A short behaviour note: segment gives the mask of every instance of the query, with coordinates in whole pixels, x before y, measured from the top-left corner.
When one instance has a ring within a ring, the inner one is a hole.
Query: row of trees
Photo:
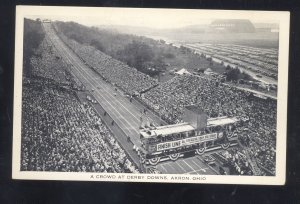
[[[169,61],[175,60],[179,55],[194,54],[188,49],[183,47],[179,49],[171,45],[167,45],[165,41],[161,40],[158,41],[150,38],[139,36],[120,33],[110,30],[106,30],[94,27],[88,27],[72,22],[56,22],[59,31],[68,37],[75,40],[80,43],[90,45],[103,52],[127,64],[132,67],[151,76],[157,75],[161,72],[165,71]],[[180,66],[177,62],[175,66]]]
[[[178,68],[182,67],[186,68],[199,69],[199,67],[209,67],[222,74],[224,69],[224,63],[222,64],[214,63],[211,57],[208,57],[203,54],[197,54],[191,49],[184,46],[176,47],[168,44],[163,40],[156,40],[146,37],[120,33],[111,29],[103,29],[100,27],[87,27],[74,22],[56,22],[57,29],[68,37],[82,44],[86,44],[90,45],[112,57],[121,61],[138,70],[151,76],[154,76],[166,70],[168,66]],[[243,79],[247,80],[250,76],[240,72],[239,70],[229,69],[231,70],[227,70],[228,79],[232,81],[236,81],[239,79]]]
[[[151,76],[157,75],[160,71],[164,70],[164,62],[163,57],[156,54],[154,49],[149,45],[144,42],[142,42],[134,40],[134,41],[128,44],[122,49],[117,52],[116,53],[114,57],[119,60],[127,63],[129,66],[134,67],[143,72],[150,75]]]
[[[68,37],[82,44],[86,44],[90,45],[103,52],[119,60],[124,62],[130,66],[134,67],[143,72],[156,73],[156,71],[160,69],[162,65],[161,61],[161,57],[157,55],[155,43],[159,43],[154,40],[148,38],[125,34],[117,33],[111,30],[104,30],[94,27],[88,27],[72,22],[65,23],[61,22],[56,22],[57,26],[62,33]]]
[[[31,75],[30,58],[35,54],[33,50],[37,49],[40,44],[44,38],[45,36],[44,30],[43,30],[41,22],[39,19],[35,20],[27,19],[25,17],[24,24],[24,33],[23,52],[23,72],[25,76]]]

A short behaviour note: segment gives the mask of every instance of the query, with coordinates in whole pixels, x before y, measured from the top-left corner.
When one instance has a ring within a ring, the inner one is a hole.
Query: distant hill
[[[114,31],[121,33],[136,34],[136,35],[146,33],[156,32],[156,29],[145,27],[134,26],[120,25],[100,25],[95,27],[105,30],[109,30]]]
[[[163,29],[152,28],[148,27],[120,25],[102,25],[96,26],[97,28],[121,33],[132,34],[142,36],[164,36],[182,33],[183,34],[189,34],[212,33],[225,33],[223,32],[232,33],[255,33],[258,28],[258,31],[263,30],[279,29],[279,25],[275,23],[252,23],[251,21],[244,19],[222,19],[218,20],[214,20],[211,24],[199,24],[191,25],[179,28]]]
[[[225,43],[247,45],[257,47],[274,48],[278,47],[278,39],[279,41],[278,28],[276,32],[278,25],[273,23],[254,23],[254,24],[247,20],[232,21],[226,20],[228,21],[219,21],[211,22],[215,25],[219,24],[225,27],[234,23],[236,26],[230,30],[226,32],[222,32],[217,29],[217,31],[211,29],[211,24],[197,24],[183,27],[179,28],[165,29],[159,29],[153,28],[132,26],[116,25],[101,25],[96,27],[104,30],[110,30],[116,32],[136,35],[139,36],[144,36],[158,40],[160,39],[164,40],[168,43],[172,43],[178,45],[186,43],[193,43],[197,42],[208,43]]]
[[[193,25],[179,28],[165,29],[161,29],[145,27],[136,26],[116,25],[100,25],[95,27],[102,29],[110,30],[122,33],[138,35],[144,36],[143,35],[147,36],[148,35],[158,35],[174,33],[182,32],[187,33],[202,33],[206,32],[208,25]]]

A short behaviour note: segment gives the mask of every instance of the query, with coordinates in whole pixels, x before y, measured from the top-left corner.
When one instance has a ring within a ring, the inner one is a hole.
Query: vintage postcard
[[[13,152],[13,179],[139,182],[250,184],[284,185],[286,170],[286,141],[289,28],[289,12],[269,11],[255,11],[117,8],[17,6],[16,15]]]

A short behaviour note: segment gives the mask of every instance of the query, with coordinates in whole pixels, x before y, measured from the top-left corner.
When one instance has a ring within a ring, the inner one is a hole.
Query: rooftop
[[[141,133],[145,138],[149,138],[150,137],[162,135],[162,136],[177,133],[185,132],[189,131],[194,130],[194,127],[190,125],[187,123],[183,123],[179,124],[171,125],[157,127],[156,129],[151,130],[147,130],[141,131]]]
[[[195,113],[199,114],[203,114],[204,112],[198,107],[194,105],[189,105],[191,106],[185,106],[185,108]]]
[[[169,125],[157,127],[152,129],[143,130],[140,132],[143,136],[144,138],[148,138],[155,137],[160,135],[163,136],[178,133],[186,132],[191,131],[196,129],[191,125],[188,123],[181,123],[179,124]],[[234,123],[238,121],[239,120],[235,117],[231,117],[231,118],[225,116],[225,117],[212,118],[208,119],[207,123],[207,127],[212,127],[220,125],[225,125]]]
[[[224,116],[226,117],[211,118],[207,120],[207,127],[211,127],[221,125],[231,124],[236,122],[239,120],[235,117],[231,117],[231,118]]]

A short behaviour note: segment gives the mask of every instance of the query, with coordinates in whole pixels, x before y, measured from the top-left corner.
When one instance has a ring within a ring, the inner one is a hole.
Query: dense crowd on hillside
[[[81,90],[83,85],[70,71],[70,65],[63,61],[49,39],[46,35],[29,60],[31,71],[29,76],[23,78],[22,115],[22,135],[21,158],[21,170],[28,171],[94,172],[133,172],[137,174],[138,170],[128,158],[124,151],[104,124],[91,106],[87,103],[79,101],[74,91]]]
[[[33,56],[30,59],[31,77],[37,77],[45,79],[43,80],[48,80],[53,81],[62,85],[67,85],[74,89],[79,90],[83,90],[83,84],[75,77],[71,74],[70,69],[70,65],[64,62],[53,46],[49,38],[46,35],[45,37],[39,46],[35,51]]]
[[[205,76],[182,75],[176,77],[171,80],[160,85],[152,89],[143,95],[142,98],[146,105],[155,111],[165,120],[170,123],[178,123],[182,122],[183,111],[185,106],[193,104],[197,105],[207,113],[209,118],[224,116],[237,116],[242,122],[240,130],[242,133],[244,128],[248,128],[250,133],[246,136],[253,140],[246,145],[251,146],[252,154],[258,161],[261,165],[272,171],[275,167],[275,155],[276,137],[276,112],[277,102],[270,99],[263,99],[252,96],[244,91],[235,88],[228,85],[219,83],[215,80],[206,78]]]
[[[101,76],[109,82],[112,83],[121,88],[127,93],[132,94],[143,92],[151,88],[156,85],[157,85],[157,81],[149,76],[117,60],[116,60],[102,52],[93,47],[93,46],[81,44],[75,41],[76,40],[69,39],[62,34],[60,34],[61,39],[86,63],[91,67],[95,69]]]
[[[207,44],[189,44],[188,47],[194,49],[198,52],[215,57],[216,58],[223,61],[243,68],[248,69],[253,71],[270,77],[277,78],[278,66],[278,49],[267,49],[250,47],[244,46],[235,45],[213,44],[215,45]]]
[[[240,151],[238,148],[233,148],[223,152],[217,153],[215,154],[222,158],[226,160],[226,164],[227,164],[230,170],[230,174],[233,175],[253,175],[250,165],[244,152],[245,150]]]
[[[59,56],[56,52],[48,38],[46,36],[39,46],[35,51],[35,56],[34,54],[32,58],[31,56],[30,62],[32,69],[32,75],[35,76],[53,80],[59,83],[63,83],[67,84],[68,82],[65,76],[65,71],[67,68],[66,64],[64,64]]]
[[[74,90],[82,90],[83,85],[70,71],[70,65],[63,61],[52,45],[47,35],[30,59],[31,71],[30,79],[23,84],[21,170],[34,171],[94,172],[130,172],[135,173],[139,171],[131,162],[111,133],[101,120],[90,104],[77,100]],[[243,145],[247,148],[251,158],[255,159],[260,167],[274,174],[275,170],[276,150],[276,116],[277,104],[275,100],[258,98],[244,91],[222,83],[212,77],[202,74],[177,76],[166,82],[158,85],[157,81],[152,78],[88,45],[81,44],[60,34],[61,39],[89,66],[97,71],[107,81],[119,87],[130,94],[143,93],[140,99],[163,119],[171,124],[183,122],[183,112],[185,106],[194,104],[206,112],[209,118],[224,116],[235,116],[240,120],[237,132]],[[251,175],[247,159],[237,159],[237,149],[226,155],[220,155],[221,160],[225,156],[237,173]]]
[[[276,154],[275,143],[276,131],[274,130],[270,132],[266,131],[264,131],[260,129],[258,132],[252,133],[256,135],[248,138],[250,138],[248,145],[250,153],[256,160],[257,164],[261,167],[265,169],[267,169],[267,173],[270,175],[275,175],[276,170],[275,167]],[[268,135],[272,138],[271,140],[267,137],[264,135]]]
[[[22,138],[21,163],[21,170],[32,171],[52,171],[75,172],[139,172],[128,159],[124,151],[115,140],[110,132],[90,105],[86,103],[80,103],[70,91],[64,89],[41,81],[36,81],[35,84],[30,83],[29,85],[23,87]]]

